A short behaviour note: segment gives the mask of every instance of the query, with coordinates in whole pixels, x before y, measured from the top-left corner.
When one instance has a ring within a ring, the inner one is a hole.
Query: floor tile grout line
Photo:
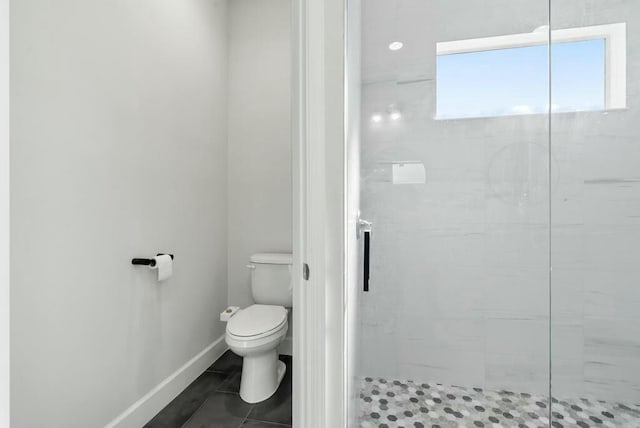
[[[204,375],[208,373],[214,373],[218,374],[225,375],[219,385],[221,385],[228,379],[228,374],[224,372],[213,372],[205,370],[191,383],[179,394],[168,404],[159,411],[145,426],[145,427],[152,422],[161,415],[170,409],[175,407],[175,401],[179,399],[184,393]],[[194,411],[190,413],[186,421],[179,426],[184,427],[189,421],[192,417],[204,404],[211,395],[220,392],[216,389],[205,394],[199,394],[198,396],[202,397],[203,395],[203,400]]]
[[[252,404],[249,409],[249,410],[244,418],[241,422],[238,428],[241,428],[244,424],[247,421],[248,417],[255,406]]]
[[[198,407],[189,417],[181,426],[181,428],[182,428],[186,427],[189,422],[198,411],[199,410],[203,407],[207,400],[206,398]]]
[[[257,419],[255,419],[247,417],[243,423],[248,421],[259,422],[264,423],[269,425],[273,425],[277,427],[290,427],[293,425],[288,424],[284,424],[276,422],[269,421]]]
[[[212,393],[208,394],[203,401],[198,407],[181,426],[181,428],[184,428],[198,411],[200,410],[211,396],[217,393],[229,394],[236,395],[240,396],[239,395],[238,393],[223,391],[217,389]],[[223,384],[229,377],[230,376],[226,376],[224,380],[223,380],[221,384]]]
[[[247,417],[245,417],[241,422],[239,426],[236,428],[242,428],[244,424],[247,420]]]
[[[209,398],[213,395],[217,393],[235,395],[239,395],[238,393],[221,391],[214,391],[214,393],[209,395],[202,403],[190,416],[185,423],[181,425],[181,428],[184,428],[193,417],[204,405]],[[247,414],[242,421],[240,425],[240,427],[241,427],[243,423],[247,420],[249,415],[253,409],[254,405],[250,405],[249,412],[248,410]]]

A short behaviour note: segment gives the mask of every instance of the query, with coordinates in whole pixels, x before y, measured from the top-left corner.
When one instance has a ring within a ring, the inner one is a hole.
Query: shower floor
[[[412,428],[489,427],[549,428],[549,412],[547,397],[508,391],[491,391],[478,388],[469,388],[383,379],[366,377],[361,384],[359,421],[361,427],[391,428],[398,427]],[[583,399],[565,400],[553,398],[553,417],[552,426],[556,428],[580,427],[640,428],[640,405],[628,405]]]

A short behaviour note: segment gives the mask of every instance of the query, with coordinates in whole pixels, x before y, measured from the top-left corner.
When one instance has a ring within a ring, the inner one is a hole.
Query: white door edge
[[[344,34],[345,0],[310,1],[301,0],[293,4],[293,24],[294,74],[293,102],[294,240],[294,318],[293,427],[298,428],[338,428],[346,426],[345,360],[344,343],[344,271],[345,237],[344,204],[345,187],[344,100],[344,59],[345,47]],[[307,263],[311,269],[308,282],[302,279],[302,263]]]
[[[9,377],[9,314],[10,310],[9,285],[9,268],[10,203],[9,193],[10,189],[10,157],[9,92],[10,94],[9,77],[9,0],[0,0],[0,427],[9,426],[9,394],[10,388]]]

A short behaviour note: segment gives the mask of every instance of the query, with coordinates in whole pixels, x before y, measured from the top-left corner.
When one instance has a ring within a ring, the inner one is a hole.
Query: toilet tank
[[[262,253],[252,255],[250,259],[251,263],[247,266],[251,269],[251,288],[253,298],[256,304],[277,305],[288,307],[292,307],[292,277],[291,273],[292,263],[292,255],[283,253]]]

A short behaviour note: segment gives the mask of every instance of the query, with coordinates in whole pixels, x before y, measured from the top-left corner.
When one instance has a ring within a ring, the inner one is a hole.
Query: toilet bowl
[[[284,363],[278,359],[277,348],[284,338],[288,330],[287,311],[283,306],[255,304],[235,313],[229,321],[226,328],[225,340],[232,352],[243,357],[240,392],[241,398],[248,403],[255,403],[265,400],[274,394],[283,378],[287,368]]]
[[[265,400],[274,394],[283,378],[286,370],[285,364],[278,359],[278,346],[283,340],[288,330],[287,317],[287,307],[292,307],[292,293],[293,287],[291,274],[292,262],[292,255],[283,253],[258,253],[251,256],[247,267],[251,273],[251,293],[255,304],[237,312],[231,311],[230,317],[221,315],[221,320],[228,320],[225,339],[232,352],[243,357],[243,367],[241,377],[240,397],[248,403],[255,403]]]

